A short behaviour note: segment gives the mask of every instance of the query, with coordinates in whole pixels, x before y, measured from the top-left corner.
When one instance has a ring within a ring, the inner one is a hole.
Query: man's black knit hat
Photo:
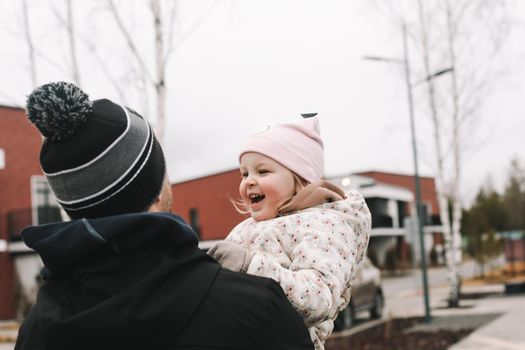
[[[116,104],[106,99],[90,101],[87,95],[75,85],[63,82],[45,84],[34,90],[27,99],[27,116],[45,138],[41,149],[40,158],[42,169],[59,203],[72,218],[90,218],[145,211],[150,207],[158,196],[161,190],[166,171],[164,155],[148,123],[132,109]]]

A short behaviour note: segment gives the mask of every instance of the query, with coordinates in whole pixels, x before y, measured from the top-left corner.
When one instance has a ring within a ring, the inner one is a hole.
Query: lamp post
[[[427,270],[427,265],[425,251],[424,236],[422,219],[423,217],[422,213],[421,189],[418,166],[417,147],[415,133],[415,126],[412,87],[420,83],[429,81],[437,77],[452,71],[452,67],[440,70],[420,80],[413,83],[411,81],[411,74],[408,53],[407,28],[404,22],[402,27],[403,41],[403,51],[404,55],[403,59],[395,58],[390,58],[375,56],[363,56],[365,60],[377,61],[391,63],[402,64],[404,67],[404,73],[407,92],[409,112],[414,170],[414,179],[417,223],[421,258],[421,266],[424,298],[425,322],[430,323],[431,319]]]
[[[416,201],[416,212],[420,246],[421,256],[421,266],[423,282],[425,315],[425,321],[430,324],[431,318],[428,286],[427,267],[425,251],[424,236],[423,224],[422,221],[423,217],[421,211],[421,195],[419,174],[418,167],[417,146],[415,134],[415,124],[413,103],[412,88],[410,74],[410,67],[408,59],[408,46],[407,39],[406,26],[403,22],[403,44],[405,77],[408,97],[409,101],[409,109],[412,145],[414,165],[414,177]]]

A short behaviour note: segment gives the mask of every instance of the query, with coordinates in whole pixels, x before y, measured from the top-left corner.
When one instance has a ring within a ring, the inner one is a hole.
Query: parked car
[[[345,309],[340,312],[338,317],[334,323],[334,331],[340,331],[349,328],[354,324],[356,314],[362,311],[369,311],[371,319],[377,319],[382,317],[384,304],[384,297],[381,285],[381,274],[379,269],[373,265],[369,258],[365,257],[356,270],[356,276],[352,288],[352,293],[350,303]]]

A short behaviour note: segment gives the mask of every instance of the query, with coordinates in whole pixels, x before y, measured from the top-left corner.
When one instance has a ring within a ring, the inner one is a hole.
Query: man
[[[163,153],[148,123],[134,111],[107,100],[90,101],[87,95],[74,85],[66,83],[51,83],[34,90],[28,98],[27,105],[28,117],[45,137],[40,154],[41,166],[57,199],[73,221],[26,228],[22,233],[24,242],[39,253],[44,263],[43,276],[44,282],[39,292],[36,305],[30,312],[21,328],[15,349],[246,349],[313,349],[307,330],[299,316],[290,305],[279,285],[272,280],[224,270],[212,259],[198,249],[196,235],[180,217],[170,214],[171,196]]]

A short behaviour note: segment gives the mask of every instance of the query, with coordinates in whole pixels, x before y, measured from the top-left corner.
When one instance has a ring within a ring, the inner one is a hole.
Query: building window
[[[61,209],[44,176],[33,176],[31,179],[31,189],[32,211],[32,217],[33,225],[39,225],[49,223],[62,221]]]
[[[201,232],[199,218],[199,213],[197,208],[190,208],[189,212],[190,224],[190,225],[196,233],[199,238],[201,237]]]
[[[388,213],[388,200],[384,198],[364,198],[371,213],[372,219],[372,228],[393,228],[393,220],[392,216]]]
[[[432,211],[431,204],[426,202],[422,203],[421,202],[420,208],[421,206],[422,223],[424,226],[431,225],[432,225],[432,214],[431,216]]]
[[[407,209],[406,211],[407,205],[407,203],[402,201],[397,200],[397,209],[399,221],[399,227],[403,228],[405,219],[408,215],[407,214]]]

